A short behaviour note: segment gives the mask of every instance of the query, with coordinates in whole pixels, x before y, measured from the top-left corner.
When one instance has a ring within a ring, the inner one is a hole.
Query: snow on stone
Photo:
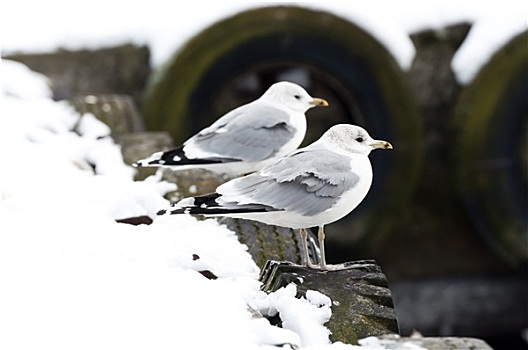
[[[30,70],[28,67],[21,63],[10,60],[2,60],[0,67],[0,75],[2,83],[2,95],[11,96],[22,98],[49,98],[52,96],[52,92],[49,86],[49,82],[48,78],[41,74]]]
[[[427,349],[415,344],[408,342],[397,342],[394,340],[388,339],[390,340],[384,340],[386,339],[381,340],[375,337],[367,337],[358,341],[361,346],[362,350],[370,349],[374,350],[379,349],[384,349],[384,348],[396,350],[410,349],[417,350],[427,350]]]
[[[293,331],[299,335],[301,346],[314,346],[328,344],[330,343],[329,339],[330,331],[323,325],[330,319],[331,313],[331,302],[329,298],[316,291],[308,291],[305,298],[296,299],[297,289],[294,284],[289,284],[288,286],[281,288],[275,292],[268,295],[263,293],[253,301],[255,308],[265,315],[273,317],[279,313],[282,321],[282,327]]]
[[[524,3],[524,10],[521,6],[517,12],[508,6],[508,1],[502,7],[485,9],[494,13],[489,13],[480,20],[476,21],[472,27],[465,41],[456,53],[453,58],[451,66],[459,82],[465,84],[470,83],[482,67],[488,62],[498,49],[507,44],[510,39],[523,32],[528,29],[528,2]]]
[[[110,136],[111,130],[106,124],[102,123],[91,113],[85,113],[79,120],[75,130],[82,136],[87,137],[94,139],[102,138]]]

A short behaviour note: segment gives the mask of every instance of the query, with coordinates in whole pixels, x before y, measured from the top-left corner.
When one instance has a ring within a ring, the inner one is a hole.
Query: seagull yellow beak
[[[370,144],[370,146],[376,149],[393,149],[392,145],[388,142],[387,141],[375,140],[374,142]]]
[[[315,98],[310,102],[309,103],[310,105],[324,107],[328,106],[329,104],[326,100],[319,98]]]

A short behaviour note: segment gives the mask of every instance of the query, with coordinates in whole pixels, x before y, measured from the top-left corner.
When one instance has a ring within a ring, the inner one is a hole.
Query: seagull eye
[[[302,99],[301,98],[301,96],[299,95],[294,95],[294,98],[298,100]]]
[[[364,141],[365,140],[361,137],[357,137],[355,140],[360,143]]]

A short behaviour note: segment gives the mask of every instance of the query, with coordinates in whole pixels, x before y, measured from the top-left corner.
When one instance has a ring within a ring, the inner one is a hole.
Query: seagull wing
[[[274,156],[294,135],[297,130],[290,122],[289,114],[283,110],[267,104],[252,103],[238,108],[230,112],[209,127],[204,129],[185,143],[184,149],[188,158],[192,158],[194,153],[198,157],[202,154],[208,154],[245,161],[260,161]]]
[[[217,199],[217,203],[227,205],[232,207],[234,202],[240,205],[259,205],[268,209],[289,211],[308,216],[317,215],[332,207],[339,199],[342,194],[356,186],[359,181],[359,176],[352,170],[350,158],[324,149],[309,149],[305,148],[263,169],[257,173],[233,180],[220,186],[216,191],[222,196]]]

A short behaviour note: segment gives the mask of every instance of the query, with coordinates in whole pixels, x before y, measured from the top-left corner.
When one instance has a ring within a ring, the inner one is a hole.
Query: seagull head
[[[262,98],[292,110],[304,113],[310,108],[318,106],[328,106],[328,102],[324,99],[311,97],[302,87],[294,83],[283,81],[274,84],[263,94]]]
[[[331,127],[320,139],[336,148],[344,151],[348,153],[357,153],[367,155],[374,149],[392,149],[393,147],[389,142],[381,140],[376,140],[371,137],[366,130],[356,125],[344,124],[338,124]]]

